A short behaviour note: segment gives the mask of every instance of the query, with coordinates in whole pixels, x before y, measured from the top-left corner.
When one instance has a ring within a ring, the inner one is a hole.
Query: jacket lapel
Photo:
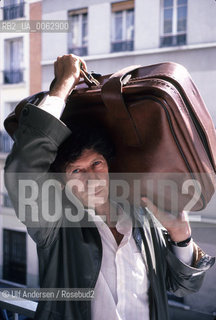
[[[158,320],[158,312],[157,308],[158,302],[157,295],[156,270],[156,261],[151,230],[151,224],[145,213],[141,207],[140,210],[134,210],[133,223],[134,224],[133,231],[133,236],[136,243],[142,255],[146,268],[148,276],[150,282],[149,295],[150,319],[153,320]]]

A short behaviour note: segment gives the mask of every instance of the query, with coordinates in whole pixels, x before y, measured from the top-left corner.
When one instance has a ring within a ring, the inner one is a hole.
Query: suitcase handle
[[[86,71],[82,68],[82,66],[79,68],[81,69],[83,73],[83,77],[84,81],[89,87],[94,86],[99,86],[100,84],[100,82],[94,77],[93,76],[94,73],[92,73],[92,74]],[[56,81],[56,78],[54,78],[51,83],[50,86],[50,90],[52,89]]]
[[[131,77],[130,72],[134,71],[141,66],[134,65],[129,67],[122,69],[112,75],[106,83],[102,86],[101,93],[102,99],[107,109],[111,112],[112,116],[116,118],[116,121],[118,121],[121,128],[122,135],[124,136],[126,144],[130,146],[136,146],[141,145],[141,143],[132,119],[125,104],[124,99],[122,93],[122,87],[128,82]]]
[[[136,70],[141,67],[143,66],[139,65],[131,65],[131,66],[123,68],[124,69],[121,69],[115,73],[111,75],[109,79],[115,78],[119,78],[122,82],[124,78],[132,72]]]

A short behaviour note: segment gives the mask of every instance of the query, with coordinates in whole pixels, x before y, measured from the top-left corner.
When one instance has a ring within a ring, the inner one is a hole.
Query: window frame
[[[184,45],[187,44],[187,26],[188,8],[188,0],[186,0],[186,4],[180,5],[178,5],[178,0],[173,0],[173,5],[166,8],[171,8],[173,9],[172,18],[172,31],[168,33],[165,33],[164,30],[164,14],[165,8],[164,4],[165,0],[161,0],[161,11],[160,9],[161,15],[161,22],[160,27],[161,31],[160,42],[160,46],[163,47],[177,46],[180,45],[176,43],[177,37],[180,36],[185,36],[185,40]],[[184,31],[179,31],[177,30],[178,26],[178,9],[179,7],[183,7],[186,6],[186,27]],[[170,45],[163,45],[162,42],[163,39],[168,37],[173,38],[172,40],[172,44]]]
[[[78,16],[78,46],[73,46],[72,39],[72,32],[69,32],[68,35],[68,53],[73,53],[81,56],[88,55],[88,12],[87,8],[82,9],[69,11],[68,12],[68,19],[72,27],[72,17],[77,16]],[[86,44],[82,44],[84,43],[83,32],[83,16],[86,15],[87,27],[87,32],[86,36],[87,40],[86,39]],[[75,52],[78,51],[80,52]]]
[[[3,12],[3,20],[11,20],[13,19],[24,18],[25,16],[24,4],[25,4],[24,0],[16,0],[15,2],[11,0],[9,0],[7,4],[7,1],[4,1]]]
[[[25,285],[27,284],[27,236],[26,232],[11,229],[5,228],[4,227],[2,235],[3,239],[2,244],[3,242],[3,279],[9,281],[22,284]],[[13,256],[13,252],[16,251],[17,247],[17,243],[21,243],[20,239],[24,240],[23,241],[24,247],[22,251],[23,258],[21,263],[20,260],[18,256],[16,255]],[[15,267],[14,264],[18,265],[20,269],[20,274],[16,273],[11,279],[11,276],[12,272]],[[10,242],[6,243],[5,242],[6,238],[8,238]],[[16,235],[17,235],[19,234],[18,238],[16,240]],[[10,263],[13,262],[12,264]]]
[[[111,52],[118,52],[133,51],[134,49],[134,42],[135,22],[135,17],[134,2],[132,1],[127,1],[125,2],[112,4],[111,28]],[[116,40],[116,26],[115,28],[116,20],[116,14],[121,12],[122,16],[122,39],[120,40]],[[133,35],[132,39],[127,39],[127,13],[129,12],[132,11],[133,13]],[[122,49],[120,50],[116,50],[115,48],[115,44],[119,44],[122,43]],[[129,46],[129,50],[124,50],[124,45],[127,49]]]
[[[23,37],[16,37],[14,38],[5,39],[4,42],[4,76],[3,83],[6,84],[14,84],[21,83],[25,80],[23,79],[24,75],[23,65],[24,61],[24,41]],[[18,49],[19,50],[19,54],[18,54],[21,58],[19,61],[19,57],[17,58],[16,51],[13,47],[13,43],[17,42],[15,41],[20,42]],[[18,61],[17,66],[16,68],[16,65],[15,61]],[[16,56],[17,60],[13,60],[14,58]]]

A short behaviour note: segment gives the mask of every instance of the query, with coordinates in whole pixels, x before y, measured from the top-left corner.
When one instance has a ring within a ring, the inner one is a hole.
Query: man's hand
[[[189,221],[187,212],[183,211],[184,212],[179,212],[177,216],[173,216],[175,215],[159,210],[148,198],[142,198],[142,200],[145,205],[154,215],[157,219],[167,230],[172,240],[176,242],[180,242],[185,240],[191,236],[191,229]]]
[[[80,76],[82,76],[82,70],[80,70],[80,65],[82,64],[83,69],[87,71],[87,67],[85,61],[80,58],[80,57],[70,54],[67,55],[59,56],[55,62],[54,65],[54,72],[56,81],[55,82],[53,87],[49,93],[50,96],[57,96],[65,100],[66,100],[69,95],[74,87],[77,85],[80,79]]]

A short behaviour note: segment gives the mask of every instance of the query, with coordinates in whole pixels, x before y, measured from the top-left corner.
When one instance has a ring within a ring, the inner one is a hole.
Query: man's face
[[[73,182],[72,192],[82,203],[85,207],[94,209],[98,206],[102,205],[107,202],[109,194],[109,183],[108,166],[107,162],[104,157],[93,149],[85,149],[77,160],[73,162],[68,164],[66,168],[66,182],[70,181]]]

